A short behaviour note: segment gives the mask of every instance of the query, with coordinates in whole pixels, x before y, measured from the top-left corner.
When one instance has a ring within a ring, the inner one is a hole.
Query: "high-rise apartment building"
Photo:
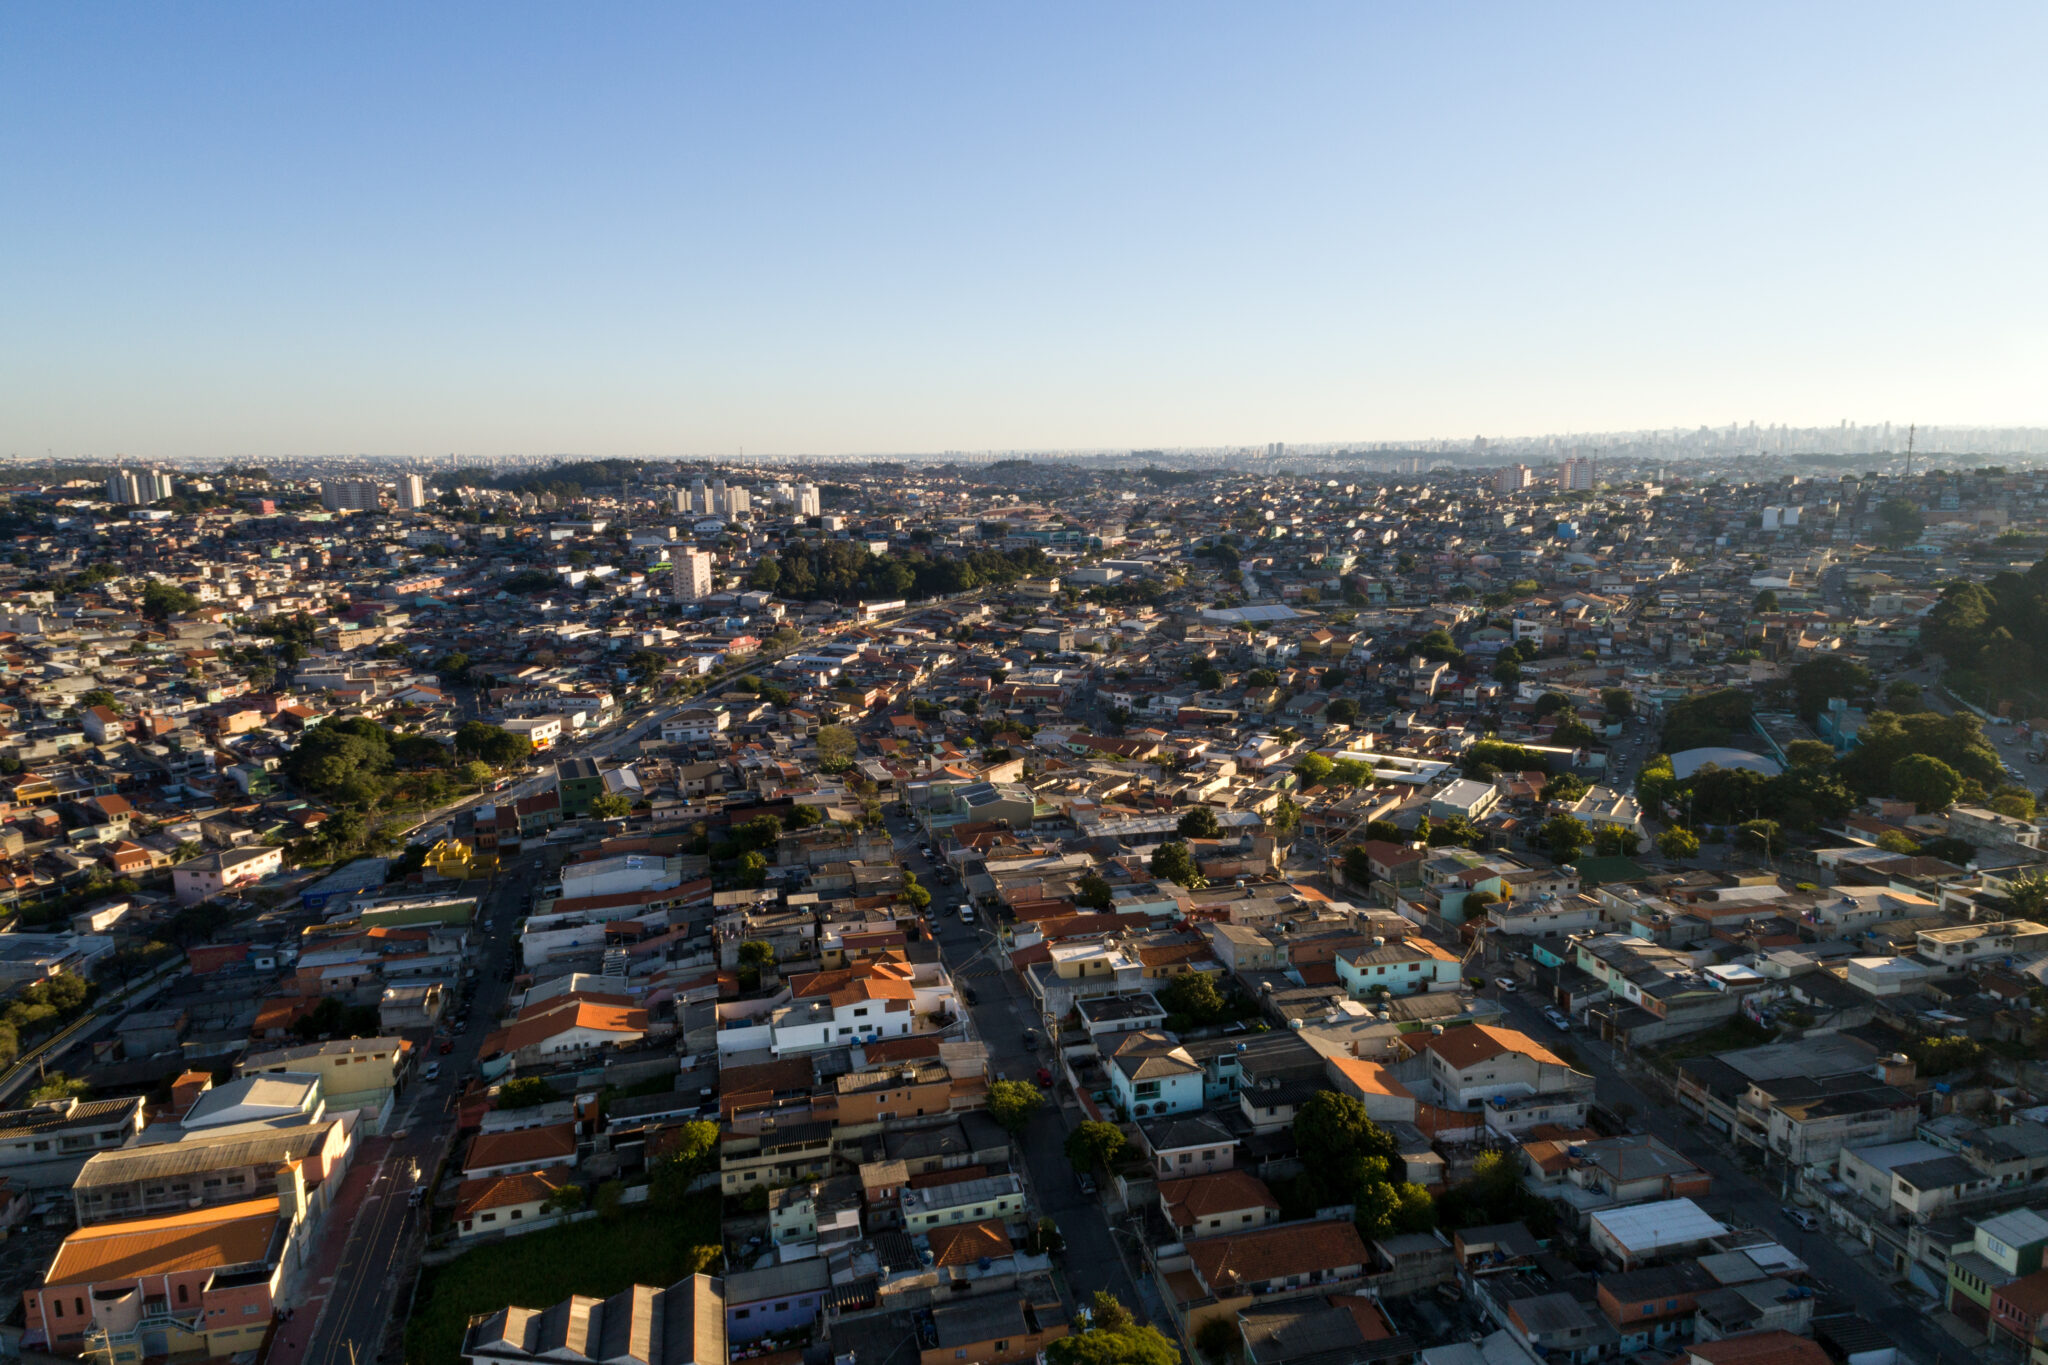
[[[376,511],[381,507],[378,484],[369,480],[337,480],[321,482],[322,506],[331,511]]]
[[[1533,472],[1525,465],[1517,464],[1497,470],[1494,477],[1494,490],[1497,495],[1507,495],[1530,488],[1534,480]]]
[[[400,508],[406,510],[417,510],[427,506],[427,490],[422,476],[417,474],[407,474],[401,477],[398,489],[398,503]]]
[[[1594,458],[1584,456],[1573,456],[1563,460],[1558,477],[1558,487],[1560,491],[1592,491],[1595,487],[1596,472]]]
[[[144,506],[174,496],[173,478],[165,472],[153,470],[131,471],[123,469],[115,472],[106,482],[106,489],[109,500],[119,505]]]
[[[709,596],[712,590],[712,556],[708,552],[694,548],[679,550],[674,556],[674,588],[676,600],[686,602],[697,601]]]
[[[701,477],[695,481],[692,489],[689,510],[699,516],[709,516],[713,514],[712,494],[705,481]]]
[[[795,500],[796,512],[799,517],[815,517],[821,515],[821,498],[819,489],[815,484],[805,483],[797,486]]]

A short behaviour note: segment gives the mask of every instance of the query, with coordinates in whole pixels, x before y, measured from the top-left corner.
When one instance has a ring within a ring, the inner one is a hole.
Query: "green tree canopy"
[[[1172,1014],[1186,1016],[1197,1025],[1212,1023],[1222,1016],[1225,1009],[1225,1000],[1209,974],[1199,970],[1191,970],[1175,976],[1158,993],[1160,1004]]]
[[[999,1080],[989,1084],[986,1105],[990,1116],[1014,1137],[1020,1135],[1043,1104],[1043,1097],[1035,1086],[1023,1081],[1011,1080]]]
[[[1922,812],[1941,811],[1953,804],[1961,792],[1964,780],[1958,771],[1940,759],[1927,754],[1909,754],[1894,763],[1891,776],[1893,792],[1902,799],[1914,802]]]
[[[1186,843],[1176,841],[1160,845],[1150,859],[1150,871],[1153,876],[1165,878],[1183,886],[1197,889],[1206,884]]]
[[[1114,1123],[1103,1121],[1086,1121],[1077,1126],[1067,1137],[1064,1149],[1070,1163],[1077,1172],[1085,1173],[1098,1169],[1106,1169],[1119,1160],[1128,1146],[1128,1141],[1119,1127]]]
[[[1214,808],[1207,805],[1196,805],[1187,809],[1178,819],[1176,829],[1183,839],[1214,839],[1221,833],[1221,827]]]

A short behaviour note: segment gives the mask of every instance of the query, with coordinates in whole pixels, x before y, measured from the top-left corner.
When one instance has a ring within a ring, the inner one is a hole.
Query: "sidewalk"
[[[292,1321],[278,1324],[272,1332],[263,1365],[299,1365],[309,1352],[321,1314],[332,1291],[353,1230],[368,1193],[378,1177],[393,1141],[387,1136],[364,1138],[341,1188],[325,1213],[326,1225],[308,1262],[301,1270],[295,1289]]]

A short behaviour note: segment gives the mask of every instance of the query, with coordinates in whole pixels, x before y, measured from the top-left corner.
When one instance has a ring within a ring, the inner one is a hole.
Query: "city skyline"
[[[350,14],[15,9],[0,17],[0,155],[17,276],[0,353],[0,452],[140,459],[283,453],[861,454],[1240,447],[1457,440],[1451,433],[1688,428],[1751,412],[1807,429],[1875,411],[1902,425],[2041,426],[2047,277],[2031,234],[2048,191],[2012,169],[2037,160],[2042,118],[2025,93],[2048,15],[2012,6],[1945,23],[1902,8],[1387,12],[1305,5],[1278,13],[1057,9],[1021,13],[613,10],[604,25],[535,8]]]

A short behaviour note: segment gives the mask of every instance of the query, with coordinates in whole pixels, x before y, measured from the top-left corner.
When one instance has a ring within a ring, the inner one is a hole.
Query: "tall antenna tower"
[[[1908,448],[1906,454],[1906,462],[1905,475],[1910,478],[1913,471],[1913,455],[1915,439],[1917,431],[1917,424],[1909,424],[1909,431]]]

